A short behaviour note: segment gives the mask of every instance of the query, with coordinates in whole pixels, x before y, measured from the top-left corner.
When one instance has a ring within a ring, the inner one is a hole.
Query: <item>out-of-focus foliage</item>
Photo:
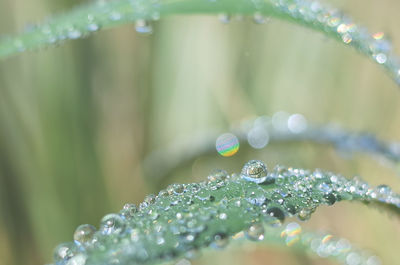
[[[309,30],[276,20],[258,26],[246,19],[225,25],[212,16],[185,16],[165,18],[154,25],[154,33],[149,36],[138,35],[131,26],[103,32],[88,39],[71,42],[60,48],[20,55],[0,64],[0,264],[42,264],[51,260],[52,249],[57,243],[70,240],[77,225],[88,222],[96,225],[104,214],[118,210],[126,202],[140,203],[146,194],[160,189],[157,183],[146,182],[141,161],[151,151],[210,127],[225,129],[240,120],[281,110],[301,113],[314,122],[335,122],[346,128],[373,132],[382,138],[399,140],[400,109],[398,88],[376,65],[341,45]],[[200,179],[218,166],[233,172],[239,170],[244,161],[255,158],[277,163],[309,168],[319,167],[348,175],[360,174],[373,184],[387,183],[395,187],[400,183],[392,171],[363,156],[357,156],[350,162],[329,149],[303,143],[299,144],[272,144],[260,151],[240,150],[234,157],[224,158],[217,153],[201,157],[175,172],[173,182],[192,182]],[[320,209],[306,226],[331,231],[373,250],[382,257],[384,264],[399,264],[395,256],[400,236],[399,221],[376,212],[346,204],[328,210]],[[396,51],[400,54],[400,36],[397,15],[400,5],[397,1],[332,0],[332,4],[341,8],[374,31],[384,31],[392,38]],[[75,6],[80,1],[20,0],[2,0],[0,4],[0,34],[22,31],[27,21],[38,22],[46,16]],[[283,253],[259,248],[223,253],[213,258],[213,264],[264,264],[267,257],[271,264],[302,264],[303,260]],[[193,264],[211,264],[206,256]],[[325,264],[318,260],[314,264]]]

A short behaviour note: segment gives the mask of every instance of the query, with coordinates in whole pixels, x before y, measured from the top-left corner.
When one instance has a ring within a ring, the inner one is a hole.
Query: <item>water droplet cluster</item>
[[[103,28],[107,28],[123,24],[134,23],[136,31],[143,34],[148,34],[152,33],[152,22],[158,20],[160,16],[160,0],[123,0],[119,1],[96,1],[95,3],[77,8],[68,14],[50,19],[47,19],[42,25],[32,26],[28,27],[24,33],[18,37],[11,37],[2,39],[2,43],[0,43],[0,55],[6,55],[15,51],[22,52],[26,50],[31,50],[55,44],[60,44],[65,41],[70,39],[72,40],[86,37],[91,34],[98,31]]]
[[[396,194],[387,186],[380,186],[373,188],[359,178],[349,180],[341,176],[318,170],[312,172],[307,170],[277,166],[270,172],[262,161],[253,160],[246,163],[240,175],[236,174],[229,175],[225,170],[213,171],[205,182],[186,184],[171,184],[157,195],[148,195],[138,207],[127,203],[119,213],[109,214],[102,218],[98,230],[90,225],[79,226],[74,235],[74,242],[60,244],[55,250],[54,257],[56,265],[85,264],[144,264],[170,260],[185,256],[189,258],[200,249],[207,246],[218,249],[224,248],[234,235],[242,231],[247,238],[254,241],[263,240],[265,236],[264,224],[268,227],[279,227],[287,217],[294,216],[301,220],[307,220],[320,204],[331,205],[340,200],[357,200],[388,205],[396,209],[400,209],[400,196]],[[288,224],[283,235],[287,237],[286,244],[291,245],[302,239],[297,238],[301,230],[296,224]],[[317,245],[313,239],[312,248],[317,249],[327,243],[321,242]],[[329,248],[322,251],[334,251]],[[258,180],[266,177],[266,181]]]
[[[398,84],[400,84],[400,61],[399,57],[395,55],[390,41],[384,37],[384,33],[380,32],[374,34],[370,34],[367,29],[356,24],[346,15],[334,8],[323,5],[317,1],[301,0],[268,0],[276,12],[302,22],[314,28],[320,29],[342,41],[344,43],[352,46],[385,68],[396,82]]]
[[[266,15],[285,18],[324,32],[355,48],[385,68],[395,81],[400,85],[400,59],[393,53],[392,45],[382,32],[371,34],[364,28],[356,24],[347,16],[343,14],[336,9],[324,6],[317,1],[303,0],[269,0],[261,1],[235,0],[235,2],[223,0],[197,2],[198,10],[215,8],[214,12],[221,12],[220,19],[223,23],[228,23],[232,16],[226,13],[228,7],[234,4],[238,10],[244,10],[253,9],[253,19],[255,23],[262,24],[267,21]],[[127,23],[134,23],[137,32],[147,34],[152,33],[151,21],[159,20],[162,11],[173,14],[168,1],[152,0],[121,0],[117,1],[98,1],[93,4],[81,7],[63,16],[46,21],[42,26],[31,26],[19,37],[4,38],[0,44],[0,56],[5,56],[12,53],[43,47],[70,39],[82,38],[104,27],[110,27]],[[189,9],[191,13],[197,11]]]

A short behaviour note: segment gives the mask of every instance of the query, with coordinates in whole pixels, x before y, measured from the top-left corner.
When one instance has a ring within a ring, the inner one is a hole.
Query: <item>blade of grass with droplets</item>
[[[220,171],[208,177],[208,181],[188,184],[172,184],[157,195],[148,195],[138,207],[128,203],[119,214],[109,214],[102,218],[98,231],[93,225],[80,225],[74,233],[74,243],[64,243],[56,249],[55,264],[84,264],[88,265],[107,264],[153,264],[163,261],[168,261],[205,247],[222,248],[228,244],[230,237],[242,231],[246,233],[248,238],[254,240],[262,240],[264,231],[261,224],[266,224],[273,227],[280,226],[287,216],[296,216],[303,221],[308,220],[319,205],[332,205],[339,201],[357,201],[384,206],[395,215],[400,215],[400,196],[392,191],[388,186],[371,187],[359,178],[347,179],[339,175],[318,170],[313,172],[306,170],[278,166],[269,173],[262,161],[252,160],[245,164],[240,175],[236,174],[228,175],[225,171]]]
[[[323,5],[316,1],[302,0],[217,0],[214,1],[199,0],[117,0],[113,1],[100,1],[77,8],[69,12],[49,20],[16,37],[4,38],[0,43],[0,58],[4,58],[25,50],[33,50],[70,39],[75,39],[83,37],[102,28],[109,28],[128,23],[136,22],[138,32],[150,32],[148,21],[155,20],[167,15],[180,14],[192,14],[196,13],[207,14],[214,14],[218,13],[271,16],[286,20],[312,28],[332,37],[346,44],[354,47],[362,53],[384,67],[391,77],[400,85],[400,64],[398,59],[393,53],[390,42],[384,38],[382,33],[370,35],[366,29],[355,24],[349,17],[334,9]]]

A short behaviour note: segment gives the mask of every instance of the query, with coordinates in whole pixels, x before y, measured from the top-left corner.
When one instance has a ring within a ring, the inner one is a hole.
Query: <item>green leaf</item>
[[[304,221],[309,219],[319,205],[331,205],[340,201],[357,201],[382,207],[396,215],[400,215],[400,196],[386,186],[371,187],[359,178],[347,179],[339,175],[318,170],[313,172],[306,170],[277,166],[270,173],[261,161],[252,160],[245,165],[240,175],[236,174],[229,175],[223,171],[216,172],[208,177],[208,181],[188,184],[172,184],[156,196],[148,195],[138,208],[128,203],[119,214],[108,214],[102,220],[98,230],[89,225],[79,226],[74,236],[76,244],[68,243],[71,255],[67,257],[56,253],[56,264],[124,264],[152,264],[181,257],[188,253],[207,247],[224,248],[232,236],[244,230],[250,240],[261,240],[264,232],[263,224],[275,227],[280,226],[287,216],[295,216]]]

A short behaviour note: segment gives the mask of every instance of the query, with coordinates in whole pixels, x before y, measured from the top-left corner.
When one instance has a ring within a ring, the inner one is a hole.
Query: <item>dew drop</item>
[[[172,184],[167,187],[167,192],[171,195],[180,195],[184,193],[185,191],[185,187],[181,184]]]
[[[121,212],[121,215],[127,219],[128,219],[132,218],[137,211],[138,210],[136,205],[134,204],[128,203],[126,204],[125,204]]]
[[[222,213],[220,214],[219,215],[219,219],[224,220],[226,220],[228,217],[226,213]]]
[[[366,265],[381,265],[381,261],[380,261],[379,257],[375,256],[372,256],[368,258],[366,262]]]
[[[266,213],[271,217],[273,217],[279,220],[280,224],[282,224],[285,218],[285,214],[282,209],[281,209],[277,207],[271,207],[267,209]]]
[[[227,171],[220,169],[216,169],[218,170],[213,170],[208,176],[208,180],[212,182],[220,181],[224,181],[228,176],[228,175]]]
[[[379,64],[383,64],[387,61],[387,57],[386,54],[382,53],[378,53],[380,54],[377,54],[375,58],[376,60]]]
[[[230,133],[226,133],[219,136],[216,141],[216,148],[219,154],[225,157],[229,157],[234,155],[235,154],[236,154],[239,149],[239,142],[238,138],[234,135]]]
[[[268,173],[266,165],[262,162],[258,160],[251,160],[245,164],[241,172],[241,176],[244,180],[257,183],[257,184],[261,184],[267,181],[268,175]]]
[[[97,24],[95,23],[92,23],[88,24],[87,28],[90,32],[94,32],[99,30],[100,28],[101,27]]]
[[[248,132],[247,137],[248,142],[253,148],[258,149],[264,148],[268,143],[270,138],[269,137],[268,131],[264,128],[260,126],[257,126],[253,128]]]
[[[79,245],[83,245],[90,244],[93,238],[95,231],[96,233],[96,228],[92,225],[88,224],[85,224],[78,226],[74,233],[74,239],[75,243]]]
[[[215,235],[214,234],[213,242],[209,246],[215,249],[222,249],[226,247],[229,242],[228,237],[223,233],[219,233]]]
[[[153,30],[153,29],[149,21],[142,19],[138,19],[140,20],[136,20],[135,24],[135,28],[138,33],[145,34],[151,34]]]
[[[342,35],[342,41],[347,44],[351,43],[352,41],[353,40],[351,35],[347,33],[346,33]]]
[[[209,200],[211,196],[211,195],[210,191],[206,190],[207,189],[203,189],[199,191],[195,196],[197,198],[201,200],[202,201]]]
[[[332,187],[328,184],[324,182],[320,183],[318,186],[318,190],[320,190],[322,192],[328,194],[326,193],[331,193],[332,191]]]
[[[302,221],[306,221],[310,219],[312,212],[310,209],[306,208],[302,209],[301,209],[298,214],[298,219]]]
[[[226,24],[230,23],[231,19],[231,15],[230,14],[222,13],[218,15],[218,18],[220,22]]]
[[[75,244],[71,242],[66,242],[68,243],[63,243],[57,246],[54,251],[54,260],[56,263],[64,260],[64,261],[69,259],[73,257],[75,254],[76,250],[76,246]]]
[[[169,194],[167,190],[161,190],[158,195],[158,197],[165,197],[169,196]]]
[[[122,19],[122,15],[118,12],[112,12],[109,17],[112,21],[118,21]]]
[[[149,205],[154,204],[156,200],[156,196],[154,194],[150,194],[146,196],[144,200],[144,202],[148,204]]]
[[[71,39],[77,39],[81,37],[82,35],[82,33],[78,30],[74,29],[70,29],[67,34],[68,38]]]
[[[305,117],[303,115],[299,114],[292,114],[288,119],[288,128],[292,133],[296,134],[303,133],[307,128],[307,121]]]
[[[255,12],[257,13],[254,13],[253,18],[253,22],[256,24],[265,24],[268,20],[268,18],[263,15],[259,12]]]
[[[66,265],[84,265],[86,263],[87,257],[86,255],[81,253],[82,254],[79,254],[73,257],[67,261]]]
[[[245,232],[245,236],[250,240],[255,241],[260,241],[264,239],[264,225],[263,227],[262,223],[254,223],[256,224],[252,224]]]
[[[100,225],[100,230],[101,230],[103,234],[116,234],[120,233],[124,230],[125,224],[122,218],[117,214],[108,214],[102,218]]]

